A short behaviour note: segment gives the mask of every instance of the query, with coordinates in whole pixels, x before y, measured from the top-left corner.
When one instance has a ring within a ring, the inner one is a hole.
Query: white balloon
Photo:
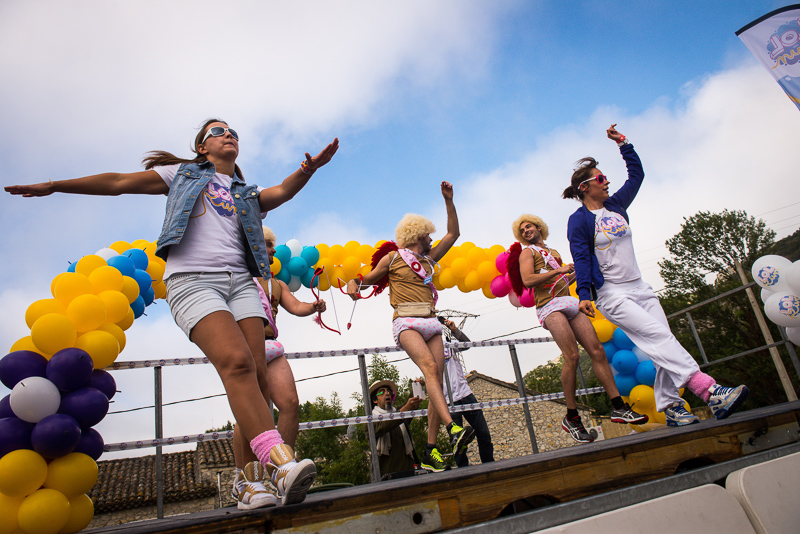
[[[789,290],[789,286],[783,274],[792,265],[790,261],[782,256],[772,255],[767,255],[759,258],[754,262],[751,272],[754,280],[761,287],[774,291]]]
[[[28,377],[18,382],[14,387],[10,395],[10,408],[18,418],[31,423],[37,423],[42,419],[57,412],[61,401],[61,396],[57,387],[50,381],[42,377]]]
[[[786,328],[786,333],[789,340],[796,345],[800,346],[800,326],[796,327],[792,327]]]
[[[800,326],[800,297],[790,292],[778,292],[768,298],[764,305],[765,313],[770,320],[779,326],[790,327],[796,327]]]
[[[637,346],[633,346],[632,352],[636,355],[639,362],[646,361],[651,361],[651,357],[648,355],[641,349]]]
[[[793,290],[795,294],[800,294],[800,259],[791,264],[785,271],[784,275],[789,286]]]
[[[289,248],[293,257],[296,256],[300,256],[303,248],[299,240],[295,239],[290,240],[285,243]]]
[[[769,297],[775,294],[775,292],[765,288],[761,288],[761,301],[765,303]]]
[[[111,258],[120,255],[116,251],[110,248],[103,248],[94,253],[107,261]]]
[[[519,299],[515,292],[511,290],[508,295],[508,299],[513,306],[517,308],[521,308],[521,302],[520,304]]]
[[[292,275],[289,283],[287,284],[289,289],[293,294],[295,292],[301,287],[302,283],[300,277],[296,276],[297,275]]]

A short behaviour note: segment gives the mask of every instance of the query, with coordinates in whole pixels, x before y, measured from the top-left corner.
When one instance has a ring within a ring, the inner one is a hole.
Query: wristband
[[[619,142],[617,142],[617,145],[620,147],[630,143],[625,135],[622,135]]]
[[[317,169],[311,169],[307,162],[307,160],[305,160],[301,162],[300,166],[300,170],[305,174],[309,176],[313,175],[316,170]]]

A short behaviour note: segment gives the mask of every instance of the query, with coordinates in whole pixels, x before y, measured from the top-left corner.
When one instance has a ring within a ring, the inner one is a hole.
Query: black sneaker
[[[649,419],[648,415],[640,414],[632,410],[626,402],[623,408],[619,409],[613,409],[609,420],[614,423],[645,424]]]
[[[566,415],[562,421],[562,427],[577,443],[589,443],[595,440],[586,430],[579,415],[576,419],[569,419]]]
[[[425,454],[420,467],[432,472],[439,472],[447,470],[450,470],[450,466],[444,462],[442,457],[438,450],[434,447],[430,452]]]
[[[453,422],[450,432],[450,442],[455,456],[466,452],[468,446],[475,437],[475,430],[470,426],[463,428],[454,423]]]

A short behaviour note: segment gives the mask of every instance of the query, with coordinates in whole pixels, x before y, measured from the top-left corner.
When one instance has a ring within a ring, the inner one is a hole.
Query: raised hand
[[[339,142],[338,138],[336,138],[328,145],[316,156],[312,157],[309,153],[305,153],[306,160],[306,164],[311,171],[314,171],[328,163],[337,151],[339,146]]]
[[[441,189],[442,195],[445,200],[452,200],[453,196],[453,186],[449,182],[443,181],[441,184]]]
[[[607,134],[608,138],[618,143],[626,137],[616,130],[616,124],[612,124],[607,130]]]
[[[3,190],[13,195],[20,195],[24,197],[38,197],[47,196],[53,193],[52,182],[45,182],[41,183],[28,185],[19,185],[5,186]]]

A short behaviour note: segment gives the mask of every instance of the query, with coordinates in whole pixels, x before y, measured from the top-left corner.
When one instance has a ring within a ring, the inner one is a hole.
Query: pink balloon
[[[502,274],[506,274],[507,270],[506,261],[508,256],[508,252],[504,251],[497,256],[495,261],[495,265],[498,271]]]
[[[508,298],[510,302],[513,306],[518,308],[522,306],[517,295],[512,291],[508,293]]]
[[[502,275],[498,275],[492,280],[490,285],[490,289],[492,293],[495,297],[504,297],[509,294],[510,288],[504,276]]]
[[[525,289],[522,295],[518,299],[521,305],[526,308],[530,308],[535,306],[535,301],[534,294],[532,289]]]

